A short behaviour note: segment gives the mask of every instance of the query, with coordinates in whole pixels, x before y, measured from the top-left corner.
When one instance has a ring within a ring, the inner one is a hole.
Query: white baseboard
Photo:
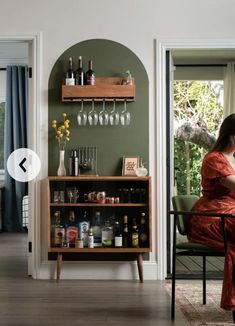
[[[62,263],[61,275],[61,279],[71,279],[104,280],[136,280],[140,277],[138,277],[137,262],[105,262],[85,262],[83,261],[77,262],[66,261]],[[46,262],[42,263],[39,269],[37,277],[39,279],[56,279],[56,261],[51,262]],[[157,263],[154,261],[143,261],[143,270],[144,280],[158,280],[157,269]]]

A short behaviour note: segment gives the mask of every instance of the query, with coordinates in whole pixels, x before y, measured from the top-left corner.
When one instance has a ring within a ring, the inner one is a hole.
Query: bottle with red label
[[[86,76],[86,84],[89,85],[95,85],[95,73],[93,69],[93,67],[92,60],[89,60],[88,69],[85,76]]]

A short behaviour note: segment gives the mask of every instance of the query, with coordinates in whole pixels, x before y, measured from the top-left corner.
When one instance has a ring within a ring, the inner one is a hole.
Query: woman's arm
[[[232,190],[235,190],[235,175],[229,175],[225,177],[221,183],[223,186],[228,188]]]

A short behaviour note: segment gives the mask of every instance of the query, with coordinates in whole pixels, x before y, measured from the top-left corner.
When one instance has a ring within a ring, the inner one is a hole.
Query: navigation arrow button
[[[27,171],[23,165],[26,161],[26,158],[24,158],[20,163],[19,165],[24,172],[26,172]]]

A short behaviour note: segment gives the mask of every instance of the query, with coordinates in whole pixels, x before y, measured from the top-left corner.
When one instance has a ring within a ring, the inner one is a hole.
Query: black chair
[[[175,316],[175,292],[176,270],[176,256],[198,256],[202,257],[203,261],[203,304],[206,304],[206,256],[224,256],[227,249],[227,241],[226,234],[224,226],[225,218],[230,217],[235,217],[235,214],[210,213],[192,212],[191,210],[194,204],[198,199],[198,197],[194,195],[179,195],[172,198],[173,209],[175,210],[168,212],[174,216],[173,232],[172,273],[172,286],[171,309],[171,316],[173,320]],[[206,245],[194,242],[184,241],[186,242],[176,243],[176,234],[177,230],[182,235],[187,236],[187,224],[188,218],[193,215],[193,216],[214,217],[221,217],[221,231],[223,235],[224,241],[224,252],[222,252]],[[233,320],[235,324],[235,312],[233,312]]]

